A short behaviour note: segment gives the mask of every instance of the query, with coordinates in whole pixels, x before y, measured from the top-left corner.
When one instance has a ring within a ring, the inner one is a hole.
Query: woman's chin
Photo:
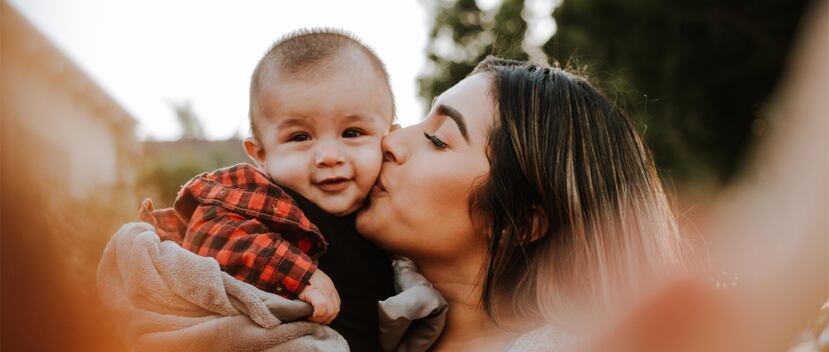
[[[377,214],[378,208],[378,203],[375,199],[371,199],[367,202],[366,206],[357,212],[355,223],[358,232],[367,238],[372,239],[370,235],[376,233],[378,225],[377,222],[381,217]]]

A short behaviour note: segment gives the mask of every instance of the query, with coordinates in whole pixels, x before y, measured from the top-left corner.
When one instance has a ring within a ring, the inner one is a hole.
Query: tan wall
[[[79,100],[84,98],[71,95],[62,85],[70,82],[55,82],[55,78],[49,77],[40,70],[12,55],[12,60],[4,60],[5,78],[14,82],[14,88],[3,95],[3,103],[9,108],[10,118],[17,119],[24,128],[49,142],[49,148],[59,148],[58,152],[64,160],[58,164],[45,160],[41,166],[43,172],[62,175],[58,179],[65,180],[65,185],[73,196],[80,197],[95,191],[98,186],[114,186],[117,182],[117,148],[114,137],[105,122],[107,118],[88,108],[88,104]],[[29,145],[16,148],[15,153],[26,153],[27,149],[45,147],[37,145]],[[50,154],[48,149],[37,154]]]
[[[0,58],[2,65],[2,117],[6,127],[20,128],[46,142],[47,146],[35,142],[14,146],[3,153],[21,153],[48,157],[44,160],[34,160],[38,171],[48,174],[75,198],[85,198],[93,194],[96,190],[131,183],[134,179],[133,162],[140,150],[139,145],[133,133],[135,122],[124,110],[24,19],[4,3],[2,27],[3,31],[3,49]],[[31,150],[34,148],[47,148],[52,150]],[[10,124],[14,119],[20,124]]]

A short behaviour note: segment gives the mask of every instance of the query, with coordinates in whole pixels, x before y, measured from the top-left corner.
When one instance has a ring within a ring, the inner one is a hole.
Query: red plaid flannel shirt
[[[298,295],[307,284],[317,265],[316,260],[325,251],[327,244],[317,227],[307,218],[288,194],[271,182],[265,174],[250,164],[237,165],[198,175],[187,183],[178,194],[173,208],[154,209],[151,200],[147,199],[142,204],[139,216],[142,220],[153,224],[162,240],[172,240],[194,253],[215,258],[224,271],[263,290],[292,298]]]

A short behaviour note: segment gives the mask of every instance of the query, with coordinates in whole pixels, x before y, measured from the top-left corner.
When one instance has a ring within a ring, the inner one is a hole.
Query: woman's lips
[[[338,192],[344,190],[349,186],[350,180],[346,178],[342,177],[337,177],[333,178],[328,178],[318,182],[315,185],[319,188],[325,192]]]
[[[381,181],[381,180],[378,179],[371,189],[371,193],[370,193],[372,197],[387,193],[387,192]]]

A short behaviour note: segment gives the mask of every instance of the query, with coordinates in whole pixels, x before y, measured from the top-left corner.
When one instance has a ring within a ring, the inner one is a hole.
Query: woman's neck
[[[420,271],[446,299],[449,305],[445,329],[434,347],[435,351],[456,351],[463,350],[486,351],[501,351],[507,343],[515,337],[517,333],[499,328],[487,315],[480,303],[481,291],[481,285],[477,278],[483,260],[465,260],[459,260],[449,263],[444,260],[435,261],[425,260],[416,261]]]

